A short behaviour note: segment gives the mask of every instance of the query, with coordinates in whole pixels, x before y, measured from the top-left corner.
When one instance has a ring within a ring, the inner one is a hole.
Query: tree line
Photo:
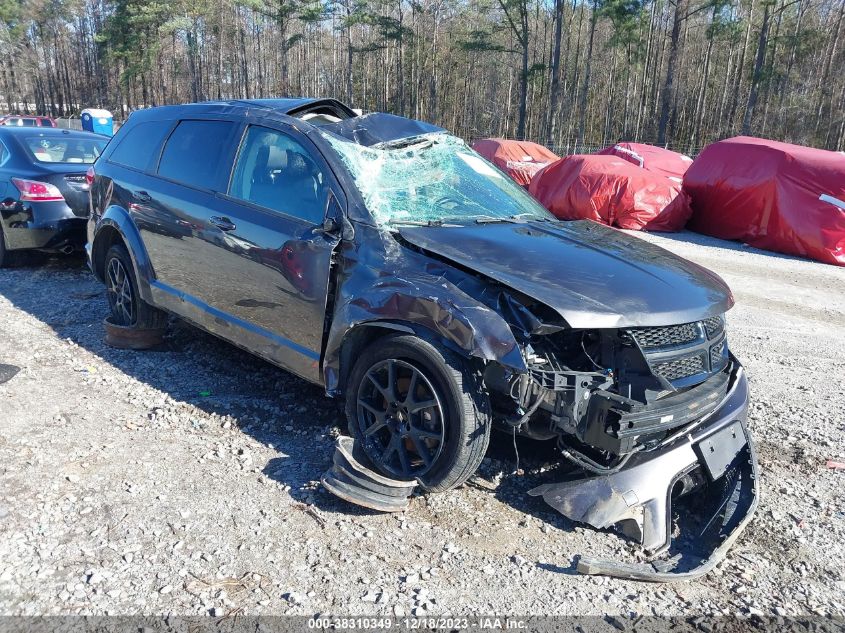
[[[691,153],[713,140],[741,133],[838,150],[845,148],[845,0],[0,0],[0,98],[9,112],[34,112],[56,116],[77,115],[84,106],[111,109],[119,120],[135,108],[200,100],[281,96],[332,96],[364,110],[381,110],[432,121],[467,139],[494,136],[536,140],[562,153],[585,151],[622,139],[656,143]]]

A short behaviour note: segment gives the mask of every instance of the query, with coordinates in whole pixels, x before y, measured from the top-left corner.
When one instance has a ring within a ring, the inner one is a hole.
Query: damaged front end
[[[757,464],[752,442],[746,426],[747,384],[743,369],[736,362],[732,369],[728,393],[711,414],[671,435],[657,446],[635,453],[621,470],[575,481],[544,485],[530,491],[569,518],[601,529],[615,527],[625,535],[641,543],[647,554],[654,557],[668,552],[673,544],[672,527],[673,503],[688,495],[685,511],[695,510],[698,521],[691,534],[678,534],[677,554],[645,564],[631,564],[583,558],[578,563],[578,572],[653,581],[671,581],[695,578],[708,572],[723,559],[727,551],[750,520],[758,505]],[[682,531],[688,517],[681,517]]]
[[[578,570],[659,581],[704,573],[730,544],[755,510],[757,493],[753,450],[745,426],[747,386],[740,363],[729,353],[724,314],[734,303],[729,289],[718,276],[672,254],[617,231],[588,222],[559,223],[516,186],[457,139],[434,129],[413,127],[409,136],[384,132],[396,122],[376,114],[321,128],[319,139],[345,164],[361,198],[348,213],[355,226],[355,243],[345,243],[337,250],[337,285],[323,362],[327,392],[342,393],[358,340],[369,340],[365,328],[380,327],[418,334],[462,355],[473,372],[481,375],[494,422],[507,432],[556,442],[562,456],[579,467],[580,478],[532,490],[567,517],[601,528],[615,526],[656,556],[672,548],[673,509],[681,508],[677,500],[703,495],[714,504],[693,541],[705,549],[700,566],[676,559],[642,568],[582,559]]]
[[[525,324],[525,309],[513,312],[520,315],[528,372],[514,373],[490,363],[485,376],[500,422],[504,427],[536,439],[556,439],[562,455],[591,475],[530,490],[569,519],[602,529],[613,528],[641,544],[653,562],[634,565],[583,558],[578,565],[579,572],[655,581],[687,579],[704,574],[721,559],[752,516],[757,504],[756,459],[746,425],[748,390],[743,368],[729,352],[723,315],[675,326],[581,331]],[[677,514],[681,533],[673,539],[673,516],[683,501],[685,508]]]

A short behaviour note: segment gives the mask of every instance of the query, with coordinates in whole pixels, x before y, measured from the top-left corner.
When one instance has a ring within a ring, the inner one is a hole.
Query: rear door
[[[133,217],[141,232],[159,287],[172,294],[197,295],[211,255],[204,246],[203,232],[208,228],[203,219],[214,204],[216,192],[225,191],[233,143],[241,124],[225,119],[192,119],[178,121],[168,136],[154,170],[157,177],[139,181],[124,194],[129,199]],[[170,308],[180,312],[188,307],[181,304]]]

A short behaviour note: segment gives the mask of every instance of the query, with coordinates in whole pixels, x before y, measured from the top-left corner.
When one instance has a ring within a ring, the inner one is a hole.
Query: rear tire
[[[160,329],[166,327],[168,318],[167,313],[148,304],[141,299],[138,289],[138,285],[133,266],[127,250],[123,244],[113,244],[106,254],[103,277],[105,281],[112,322],[117,325],[142,329]]]
[[[429,492],[446,491],[463,483],[477,470],[487,449],[490,435],[490,404],[479,377],[466,360],[447,350],[413,335],[399,334],[378,340],[364,351],[353,368],[346,390],[346,413],[350,431],[379,471],[392,478],[408,480],[415,479]]]

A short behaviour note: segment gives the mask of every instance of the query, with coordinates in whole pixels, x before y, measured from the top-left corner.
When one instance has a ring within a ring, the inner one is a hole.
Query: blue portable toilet
[[[82,129],[84,130],[111,137],[113,134],[113,116],[111,112],[103,109],[86,109],[81,112]]]

